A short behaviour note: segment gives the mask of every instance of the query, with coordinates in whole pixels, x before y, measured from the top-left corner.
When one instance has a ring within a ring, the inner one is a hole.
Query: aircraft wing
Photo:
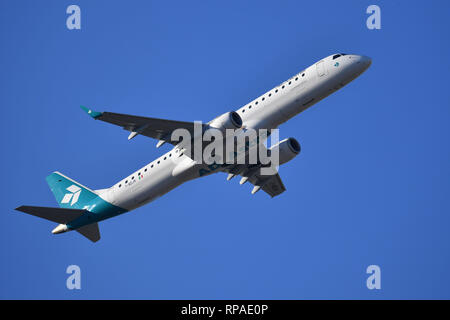
[[[108,112],[99,112],[91,110],[83,106],[80,107],[93,118],[119,126],[126,130],[131,132],[128,138],[129,140],[139,134],[152,138],[160,140],[157,145],[157,147],[161,146],[165,141],[174,145],[179,144],[179,141],[172,141],[171,136],[172,132],[177,129],[185,129],[189,131],[192,137],[194,136],[194,122],[189,122],[177,121],[137,116]],[[202,126],[206,126],[203,123]]]
[[[277,171],[271,170],[274,172],[269,175],[262,175],[260,172],[260,166],[253,167],[238,165],[233,167],[226,170],[225,171],[229,173],[227,180],[229,180],[237,175],[241,175],[242,177],[240,181],[241,185],[248,181],[254,185],[252,192],[252,195],[261,189],[265,192],[272,197],[279,195],[285,191],[286,189]]]
[[[286,189],[278,173],[277,174],[269,176],[263,176],[255,177],[255,176],[249,179],[249,180],[256,188],[261,185],[261,189],[271,196],[272,198],[284,192]],[[253,190],[257,190],[259,189],[255,189]]]

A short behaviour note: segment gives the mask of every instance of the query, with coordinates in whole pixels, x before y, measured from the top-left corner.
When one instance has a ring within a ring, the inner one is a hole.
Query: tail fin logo
[[[81,193],[81,188],[75,185],[72,185],[65,190],[67,190],[71,193],[66,193],[61,201],[61,203],[65,204],[70,202],[70,204],[71,206],[75,204],[78,200]]]

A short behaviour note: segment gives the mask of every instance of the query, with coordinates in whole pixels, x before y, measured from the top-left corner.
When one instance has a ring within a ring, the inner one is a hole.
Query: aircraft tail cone
[[[52,233],[55,234],[63,233],[69,230],[68,229],[68,228],[66,224],[60,224],[52,230]]]

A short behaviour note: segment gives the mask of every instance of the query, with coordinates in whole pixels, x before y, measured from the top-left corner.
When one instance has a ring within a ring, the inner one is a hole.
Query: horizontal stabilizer
[[[96,241],[100,240],[100,234],[99,230],[98,223],[93,223],[76,229],[76,231],[93,242],[98,242]]]
[[[82,215],[89,212],[86,210],[75,209],[59,208],[47,207],[29,206],[19,206],[16,210],[45,219],[51,221],[61,224],[51,232],[55,234],[69,231],[66,224],[67,224],[76,219]],[[75,230],[85,237],[94,242],[100,240],[100,234],[99,230],[98,223],[93,223],[88,225],[83,226]]]
[[[16,210],[32,215],[51,221],[56,222],[61,224],[65,224],[79,217],[86,212],[86,210],[74,209],[57,208],[49,207],[27,206],[19,206]]]

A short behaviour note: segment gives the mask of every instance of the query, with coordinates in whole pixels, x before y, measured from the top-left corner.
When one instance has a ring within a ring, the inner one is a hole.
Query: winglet
[[[102,112],[98,112],[87,108],[88,107],[82,106],[80,106],[83,111],[84,111],[90,116],[95,119],[96,119],[102,115]]]

